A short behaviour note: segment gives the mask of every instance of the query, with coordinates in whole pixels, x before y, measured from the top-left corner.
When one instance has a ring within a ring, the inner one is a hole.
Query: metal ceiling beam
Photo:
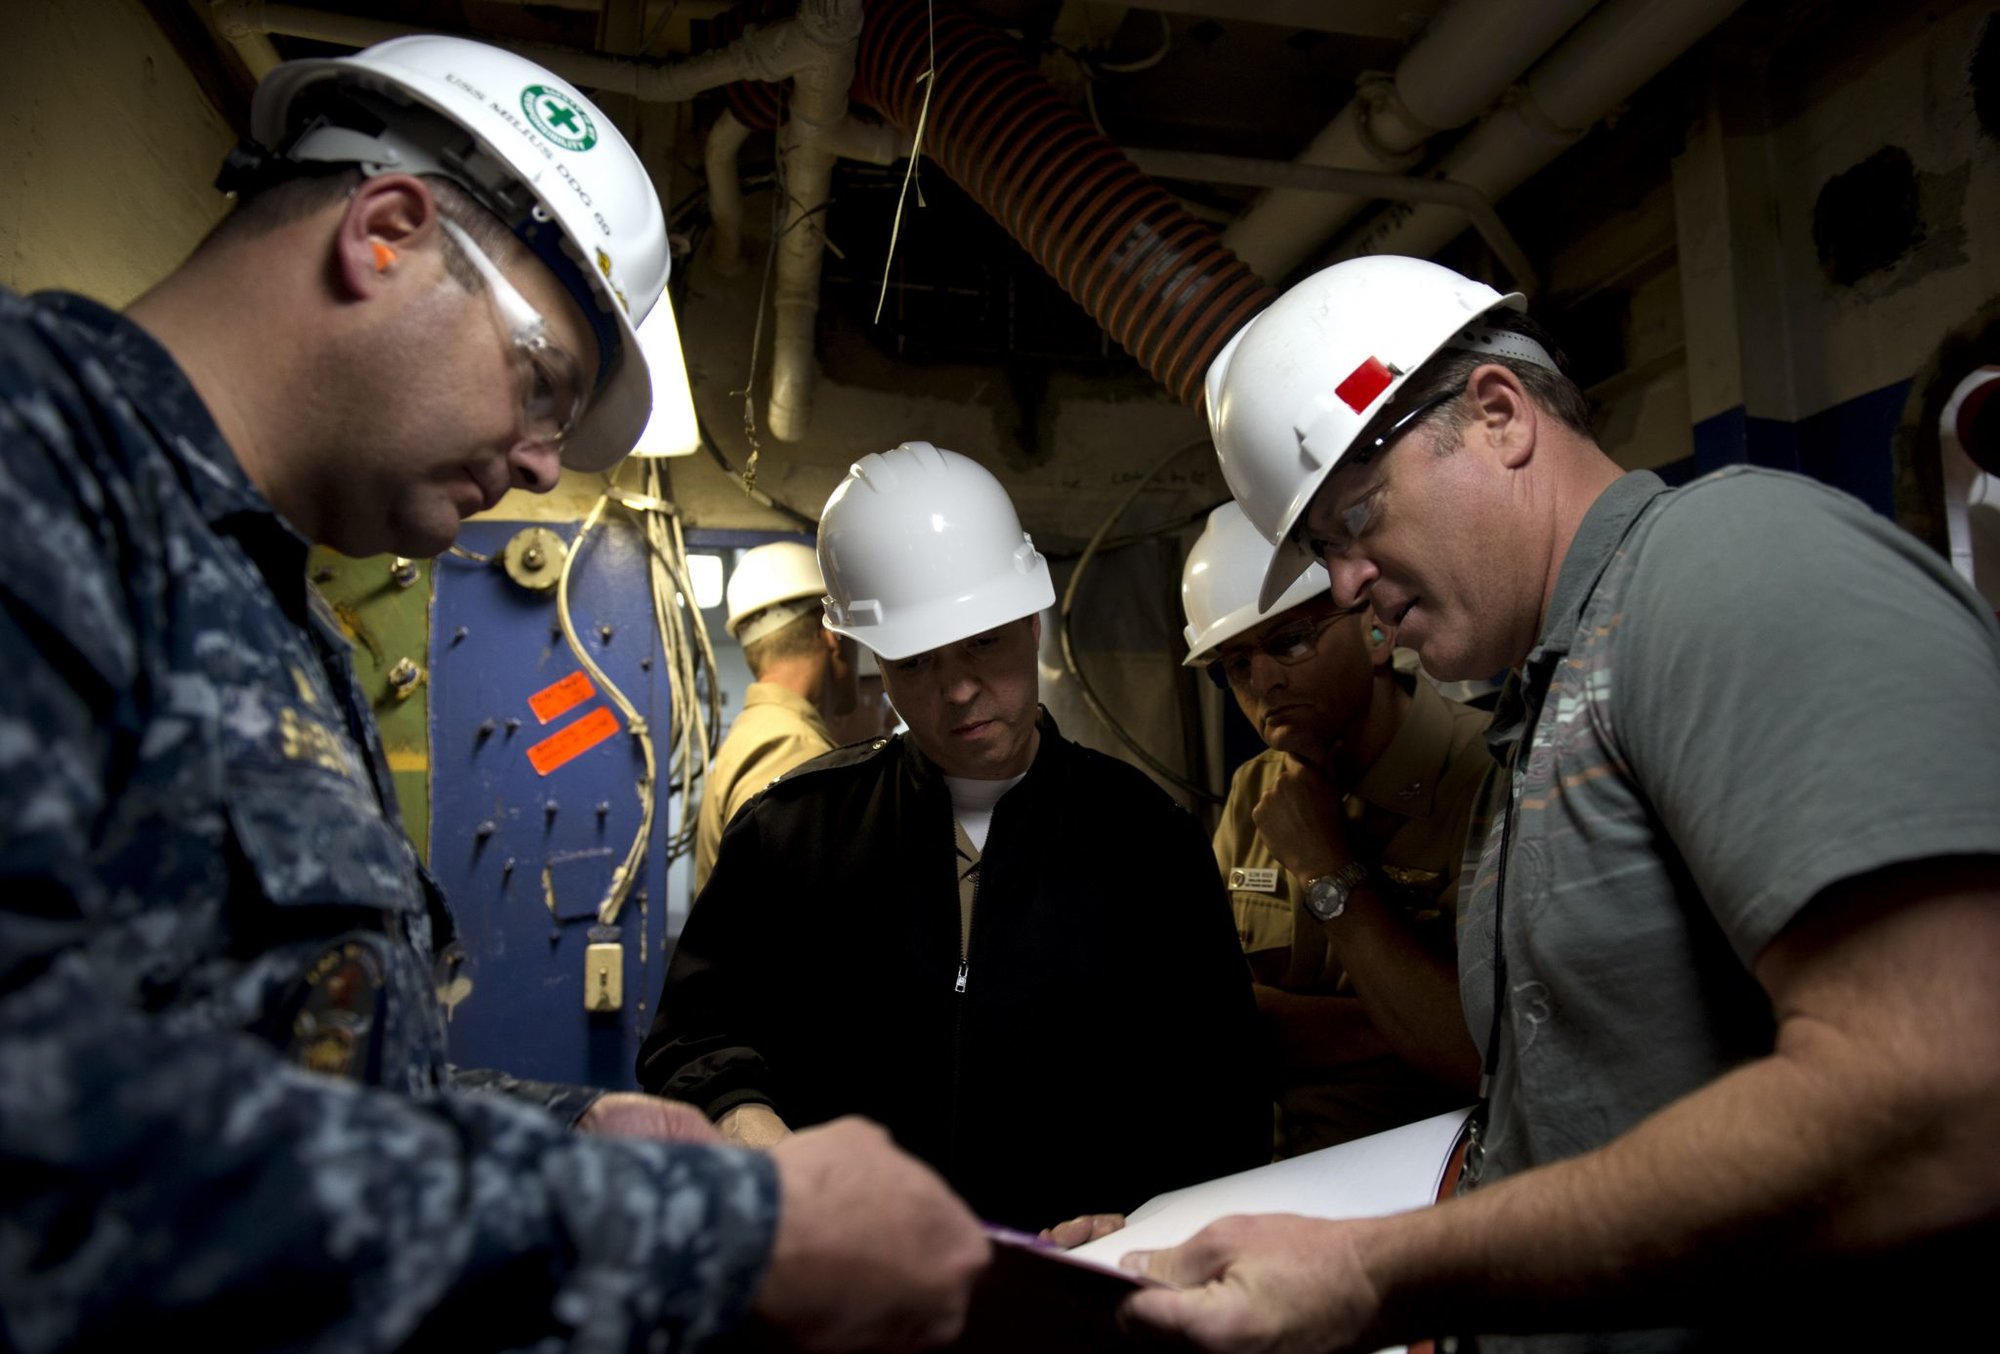
[[[1314,0],[1123,0],[1124,7],[1226,22],[1247,21],[1288,28],[1407,42],[1421,28],[1430,11],[1436,8],[1438,0]]]

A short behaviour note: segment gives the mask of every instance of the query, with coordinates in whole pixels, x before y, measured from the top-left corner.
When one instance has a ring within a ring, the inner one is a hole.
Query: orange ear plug
[[[375,266],[378,273],[386,273],[389,267],[398,257],[396,251],[381,241],[371,241],[371,245]]]

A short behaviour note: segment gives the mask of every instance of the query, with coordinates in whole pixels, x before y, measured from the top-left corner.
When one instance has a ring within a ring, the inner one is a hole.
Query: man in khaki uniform
[[[1323,569],[1306,574],[1265,614],[1255,607],[1268,547],[1233,502],[1216,509],[1189,558],[1182,582],[1191,665],[1206,665],[1270,747],[1235,775],[1213,843],[1277,1056],[1278,1155],[1296,1155],[1468,1103],[1477,1071],[1455,984],[1454,904],[1470,809],[1486,765],[1483,713],[1440,696],[1414,669],[1394,662],[1393,635],[1370,614],[1343,611],[1332,601]]]
[[[826,719],[851,713],[856,706],[858,665],[855,642],[827,631],[821,622],[822,579],[813,548],[792,541],[754,547],[741,558],[726,590],[728,631],[740,642],[753,679],[737,716],[710,766],[698,811],[694,887],[699,894],[714,864],[723,831],[742,806],[779,776],[836,746]]]

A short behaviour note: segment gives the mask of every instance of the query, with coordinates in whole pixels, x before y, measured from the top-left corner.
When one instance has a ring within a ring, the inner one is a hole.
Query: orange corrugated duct
[[[922,150],[993,215],[1108,332],[1180,401],[1198,407],[1207,364],[1239,328],[1277,295],[1228,250],[1214,230],[1185,211],[1047,83],[1008,38],[981,19],[945,2],[936,4],[933,33],[923,0],[870,0],[862,32],[852,96],[907,133],[914,133],[924,91],[919,81],[935,44],[936,76]],[[751,89],[731,88],[730,106],[745,123],[769,129],[775,124],[776,102]]]

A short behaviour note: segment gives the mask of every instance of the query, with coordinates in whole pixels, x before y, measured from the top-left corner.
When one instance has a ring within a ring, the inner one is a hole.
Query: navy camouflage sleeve
[[[758,1153],[570,1134],[562,1120],[505,1096],[435,1088],[436,1076],[370,1088],[294,1067],[242,1012],[265,1010],[278,975],[231,917],[242,901],[223,888],[166,894],[130,881],[171,875],[160,856],[177,851],[204,869],[231,849],[225,834],[154,835],[131,795],[167,796],[134,771],[175,735],[171,723],[134,724],[130,707],[180,675],[146,673],[132,618],[146,614],[134,557],[106,524],[121,513],[103,444],[88,440],[118,412],[107,390],[90,406],[0,308],[0,740],[0,1349],[19,1350],[167,1346],[384,1351],[422,1344],[469,1348],[684,1349],[735,1323],[747,1308],[769,1252],[778,1207],[775,1169]],[[153,541],[154,570],[200,567]]]

